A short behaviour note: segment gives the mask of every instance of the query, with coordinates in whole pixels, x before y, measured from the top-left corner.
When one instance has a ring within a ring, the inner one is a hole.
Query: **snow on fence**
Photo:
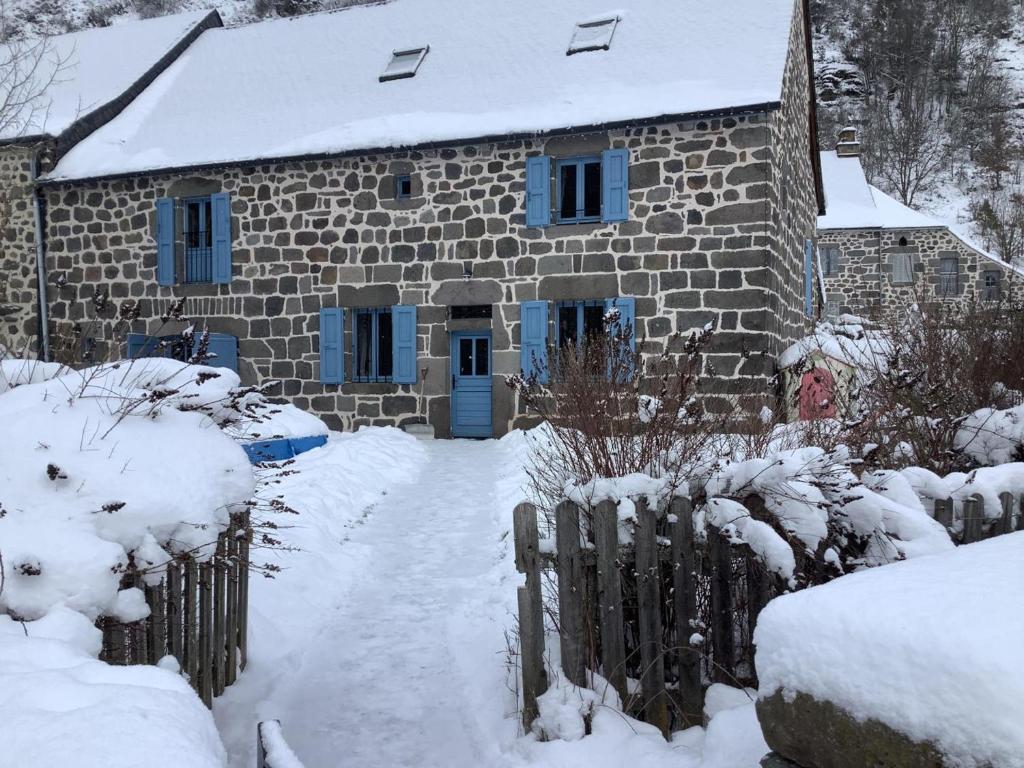
[[[575,502],[564,501],[555,508],[556,552],[553,556],[540,553],[536,511],[531,503],[520,504],[513,513],[517,569],[526,574],[526,585],[518,590],[519,625],[523,687],[523,722],[528,731],[539,712],[537,700],[548,687],[545,670],[543,578],[556,574],[561,668],[568,682],[588,688],[587,671],[600,672],[620,698],[624,709],[659,727],[665,733],[702,722],[705,680],[733,685],[754,684],[752,636],[758,613],[770,599],[786,588],[780,577],[768,571],[747,545],[733,545],[712,527],[705,541],[695,536],[689,499],[674,498],[666,509],[652,509],[642,498],[635,500],[636,524],[632,543],[620,542],[618,510],[614,501],[602,501],[592,509],[589,521]],[[762,503],[759,497],[749,497],[747,506]]]
[[[1016,504],[1014,496],[1011,492],[1004,492],[999,495],[1001,515],[987,515],[983,498],[979,493],[963,500],[959,527],[955,512],[955,501],[951,498],[934,500],[934,519],[946,527],[954,541],[961,544],[969,544],[994,536],[1016,531],[1024,531],[1024,494]]]
[[[269,720],[260,722],[257,727],[257,757],[256,768],[304,768],[302,763],[290,748],[284,738],[280,720]]]
[[[169,655],[175,658],[180,669],[207,706],[236,680],[237,673],[245,668],[247,659],[247,627],[249,548],[252,534],[248,511],[233,516],[227,529],[219,534],[214,555],[201,562],[191,555],[176,558],[167,565],[165,577],[155,585],[147,584],[141,572],[130,572],[123,577],[122,588],[137,587],[143,591],[150,610],[149,616],[141,621],[125,623],[110,617],[101,617],[97,622],[103,632],[102,660],[112,664],[156,664]]]

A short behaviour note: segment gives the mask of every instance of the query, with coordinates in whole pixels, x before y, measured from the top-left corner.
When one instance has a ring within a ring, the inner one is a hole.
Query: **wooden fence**
[[[705,542],[694,537],[690,500],[679,498],[662,510],[651,509],[641,500],[636,501],[636,523],[633,543],[619,543],[617,504],[605,500],[586,513],[569,500],[559,504],[555,512],[557,552],[553,558],[540,554],[536,511],[532,504],[522,503],[513,513],[517,568],[526,575],[526,585],[519,590],[519,625],[524,704],[523,721],[528,729],[537,715],[536,699],[547,687],[544,659],[544,608],[542,600],[544,578],[556,577],[561,667],[567,681],[587,686],[587,670],[599,671],[620,696],[624,709],[659,727],[666,736],[673,729],[702,723],[705,680],[746,686],[755,684],[751,640],[757,616],[767,601],[785,587],[745,545],[735,546],[712,528]]]
[[[207,706],[231,684],[247,662],[247,625],[249,550],[251,538],[248,512],[232,517],[229,527],[218,536],[215,553],[208,561],[200,562],[190,556],[176,558],[167,565],[164,579],[156,586],[146,586],[140,573],[130,573],[123,578],[122,587],[137,587],[143,590],[151,614],[142,621],[123,623],[109,617],[101,617],[98,623],[103,631],[103,647],[100,659],[113,664],[154,664],[167,655],[173,655],[193,687]]]
[[[654,510],[638,499],[633,543],[620,543],[617,505],[605,500],[587,511],[566,500],[555,508],[556,553],[552,556],[540,552],[536,508],[525,502],[514,511],[514,533],[517,569],[527,577],[518,594],[524,728],[529,729],[537,714],[537,699],[548,687],[545,666],[545,593],[558,605],[546,615],[558,631],[562,674],[572,683],[588,687],[587,670],[599,672],[617,692],[626,711],[660,728],[665,733],[702,722],[705,684],[715,682],[756,687],[752,639],[758,615],[770,599],[788,588],[746,545],[734,545],[718,530],[709,526],[706,538],[695,537],[689,500],[679,498],[664,509]],[[987,524],[980,496],[963,504],[964,543],[1024,528],[1024,498],[1016,515],[1013,496],[1002,495],[1002,517]],[[936,503],[936,517],[952,528],[952,501]],[[757,520],[766,517],[761,498],[753,495],[743,502]]]
[[[1024,531],[1024,494],[1017,504],[1012,493],[1000,493],[1000,515],[988,518],[982,496],[977,494],[963,500],[961,509],[960,526],[956,529],[955,508],[953,499],[935,499],[934,504],[934,518],[946,527],[954,541],[960,544],[968,544],[998,535],[1018,531]]]

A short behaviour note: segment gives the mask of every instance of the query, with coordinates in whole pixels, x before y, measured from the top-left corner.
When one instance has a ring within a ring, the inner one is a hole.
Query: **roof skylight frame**
[[[567,56],[588,51],[607,50],[609,49],[618,24],[622,18],[618,14],[585,22],[577,23],[566,53]]]
[[[420,65],[430,49],[429,45],[415,47],[396,49],[392,52],[392,57],[384,71],[379,77],[379,82],[386,82],[401,79],[411,78],[415,76]]]

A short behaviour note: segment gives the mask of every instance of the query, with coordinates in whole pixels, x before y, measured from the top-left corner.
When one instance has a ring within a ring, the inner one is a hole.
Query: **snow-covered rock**
[[[774,599],[759,616],[754,640],[762,700],[780,692],[790,699],[799,692],[837,706],[857,721],[878,720],[916,742],[931,743],[947,757],[950,765],[1024,767],[1024,730],[1020,726],[1020,706],[1024,698],[1024,669],[1010,650],[1024,637],[1024,603],[1019,592],[1024,581],[1024,533],[1014,533],[958,548],[949,552],[855,573],[825,584]]]

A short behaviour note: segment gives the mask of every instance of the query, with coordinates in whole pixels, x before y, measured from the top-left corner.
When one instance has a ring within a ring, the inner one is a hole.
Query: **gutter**
[[[540,131],[507,133],[473,137],[466,137],[405,145],[355,148],[348,150],[278,156],[259,157],[176,166],[167,166],[128,172],[102,174],[76,178],[54,177],[41,179],[38,183],[42,186],[71,186],[108,180],[147,177],[165,174],[178,174],[286,163],[329,160],[370,155],[390,154],[406,151],[420,151],[481,144],[499,143],[564,135],[591,133],[622,128],[642,127],[667,123],[770,113],[781,107],[781,101],[771,101],[758,104],[687,113],[672,113],[652,117],[570,126]]]
[[[51,348],[49,332],[49,323],[45,255],[45,245],[43,237],[43,197],[41,188],[35,183],[33,189],[33,206],[36,254],[38,331],[40,356],[43,361],[51,361]],[[39,178],[39,151],[33,157],[31,171],[33,182]]]

